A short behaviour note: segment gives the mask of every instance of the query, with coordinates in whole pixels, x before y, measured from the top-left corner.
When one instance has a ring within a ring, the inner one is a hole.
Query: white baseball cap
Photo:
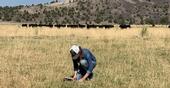
[[[70,48],[70,52],[72,56],[72,57],[74,60],[78,58],[79,57],[78,53],[80,52],[80,49],[78,45],[74,45]]]

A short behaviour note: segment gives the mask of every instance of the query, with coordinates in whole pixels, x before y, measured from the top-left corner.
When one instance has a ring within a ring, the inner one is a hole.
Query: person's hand
[[[72,80],[76,80],[77,78],[75,75],[72,79]]]
[[[83,80],[85,79],[81,79],[77,81],[82,82],[85,81]]]
[[[76,80],[77,80],[77,71],[74,72],[73,81]]]
[[[71,79],[74,81],[77,79],[75,78]]]

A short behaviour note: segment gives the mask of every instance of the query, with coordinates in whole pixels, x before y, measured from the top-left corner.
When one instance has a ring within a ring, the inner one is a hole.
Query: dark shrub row
[[[53,25],[39,24],[22,24],[22,27],[51,27],[49,28],[55,27],[59,28],[63,27],[72,28],[88,28],[86,29],[95,28],[104,28],[109,29],[110,28],[114,28],[114,25],[81,25],[83,24],[75,25]]]

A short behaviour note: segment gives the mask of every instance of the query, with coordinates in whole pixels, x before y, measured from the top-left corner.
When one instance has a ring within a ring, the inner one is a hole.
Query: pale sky
[[[0,0],[0,6],[11,6],[24,5],[29,5],[34,4],[45,3],[53,1],[54,0]],[[58,1],[62,1],[64,0],[60,0]]]

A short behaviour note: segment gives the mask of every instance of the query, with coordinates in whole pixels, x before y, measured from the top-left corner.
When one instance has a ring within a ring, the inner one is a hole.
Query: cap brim
[[[72,57],[74,60],[78,59],[79,55],[78,54]]]

